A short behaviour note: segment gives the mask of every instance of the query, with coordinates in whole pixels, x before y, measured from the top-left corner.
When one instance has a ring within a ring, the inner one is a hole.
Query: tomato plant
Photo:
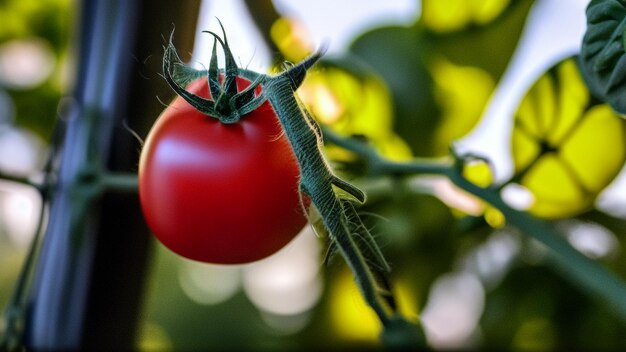
[[[295,17],[284,17],[267,1],[245,2],[262,36],[251,36],[253,44],[289,61],[263,74],[236,67],[224,36],[216,35],[211,64],[201,71],[183,65],[171,40],[164,49],[163,76],[178,96],[158,120],[143,151],[140,175],[141,199],[148,223],[163,243],[151,268],[145,267],[148,246],[137,203],[137,155],[130,150],[130,126],[143,127],[154,120],[158,81],[147,79],[162,44],[157,36],[179,21],[188,35],[177,34],[189,52],[197,6],[157,2],[123,5],[101,1],[83,2],[80,34],[87,35],[77,44],[76,92],[59,107],[59,126],[48,133],[22,119],[34,106],[31,95],[59,89],[69,83],[53,71],[47,84],[24,91],[0,78],[0,114],[9,116],[0,126],[0,149],[10,157],[15,151],[5,132],[30,128],[51,139],[43,172],[15,175],[0,166],[0,253],[0,295],[0,302],[8,302],[0,319],[0,351],[22,349],[88,349],[104,345],[114,349],[255,349],[261,340],[277,347],[427,349],[487,348],[504,349],[614,348],[623,345],[626,317],[624,248],[623,174],[626,157],[626,39],[626,1],[592,0],[587,9],[587,29],[579,55],[569,51],[547,71],[525,70],[547,58],[530,48],[554,38],[559,55],[570,36],[567,15],[532,0],[421,1],[409,23],[382,23],[359,34],[336,57],[326,57],[324,44],[316,51]],[[247,268],[191,266],[178,255],[160,255],[169,248],[186,257],[211,263],[244,263],[269,255],[288,242],[305,222],[304,209],[324,249],[324,272],[318,246],[285,251],[297,276],[274,282],[286,264],[272,260]],[[14,34],[0,36],[0,61],[5,61],[13,42],[46,46],[67,42],[12,26]],[[33,6],[10,0],[0,13],[29,15],[26,24],[45,23],[46,33],[57,33]],[[32,205],[39,218],[30,249],[24,247],[26,231],[13,229],[13,220],[24,220]],[[326,28],[335,21],[349,22],[351,3],[320,10]],[[20,183],[37,191],[41,204],[23,198],[10,183]],[[221,46],[226,56],[224,69],[217,67],[215,48]],[[538,75],[524,96],[517,89]],[[55,113],[27,119],[53,121]],[[52,50],[59,62],[69,53]],[[148,304],[138,304],[144,286]],[[124,121],[129,131],[117,130]],[[347,264],[333,262],[340,255]]]
[[[139,181],[140,200],[147,223],[157,238],[168,248],[182,256],[199,261],[224,264],[246,263],[267,257],[286,245],[303,227],[306,221],[298,190],[299,170],[293,152],[269,103],[265,102],[236,123],[226,124],[199,111],[181,97],[177,97],[163,112],[149,133],[140,158]],[[192,82],[187,88],[188,92],[206,98],[212,97],[205,77]],[[251,82],[237,76],[238,91],[244,90]]]

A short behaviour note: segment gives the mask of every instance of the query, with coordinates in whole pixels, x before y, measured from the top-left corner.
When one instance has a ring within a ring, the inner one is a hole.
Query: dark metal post
[[[168,36],[175,23],[178,44],[184,52],[191,50],[200,0],[177,2],[162,0],[155,1],[111,0],[86,0],[81,4],[77,80],[60,159],[58,179],[51,202],[49,221],[35,274],[31,307],[28,319],[26,342],[32,349],[133,349],[149,250],[149,235],[142,218],[136,193],[109,192],[90,198],[89,187],[97,181],[90,179],[90,166],[97,165],[114,172],[136,172],[139,146],[122,126],[124,121],[144,135],[161,108],[156,96],[168,100],[172,95],[158,76],[164,36]]]

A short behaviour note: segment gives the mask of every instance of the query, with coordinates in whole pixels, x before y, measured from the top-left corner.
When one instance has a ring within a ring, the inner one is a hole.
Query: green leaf
[[[386,27],[372,30],[358,37],[351,45],[350,51],[371,66],[382,78],[389,88],[392,97],[395,119],[394,131],[407,142],[416,156],[430,156],[434,154],[434,133],[440,121],[441,113],[434,96],[434,83],[431,74],[426,66],[425,55],[427,48],[415,28],[401,27]]]
[[[381,76],[391,92],[394,111],[394,130],[411,148],[415,156],[425,157],[445,155],[451,143],[467,134],[479,121],[496,85],[506,68],[519,40],[533,0],[520,0],[510,3],[505,9],[489,3],[495,10],[487,22],[478,19],[483,17],[479,9],[488,8],[487,3],[474,6],[474,17],[470,18],[472,25],[464,26],[453,32],[440,33],[429,30],[423,20],[410,27],[386,27],[373,29],[356,38],[349,50],[368,64]]]
[[[582,42],[581,55],[584,77],[593,94],[610,105],[614,109],[622,114],[626,114],[626,52],[624,48],[624,32],[626,28],[626,2],[621,0],[592,0],[586,11],[587,21],[587,29]]]

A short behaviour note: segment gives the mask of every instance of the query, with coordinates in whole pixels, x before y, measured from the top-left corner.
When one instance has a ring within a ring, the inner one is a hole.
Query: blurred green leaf
[[[403,188],[402,181],[398,181],[392,193],[385,198],[380,199],[372,204],[367,204],[363,212],[377,215],[368,219],[368,224],[375,234],[385,234],[378,239],[386,257],[393,258],[394,274],[396,280],[404,282],[414,294],[417,306],[422,307],[426,302],[430,286],[438,276],[451,270],[458,250],[456,220],[451,211],[442,201],[432,195],[416,194]]]
[[[429,30],[422,22],[418,22],[418,26],[424,29],[426,41],[435,51],[457,65],[477,67],[489,73],[496,82],[504,72],[517,46],[520,37],[525,25],[528,14],[535,0],[517,0],[511,2],[501,14],[490,22],[481,26],[469,26],[465,30],[441,34]]]
[[[74,3],[69,0],[5,0],[0,2],[0,17],[2,21],[0,28],[0,44],[10,41],[22,41],[37,40],[43,42],[50,50],[55,60],[53,70],[43,83],[31,88],[5,87],[15,107],[15,115],[13,119],[17,126],[24,127],[33,131],[45,140],[49,138],[57,117],[57,107],[62,96],[66,93],[65,81],[67,72],[63,72],[64,64],[68,58],[68,49],[71,36],[71,28],[75,11]]]
[[[622,347],[626,329],[600,300],[593,300],[552,271],[543,266],[530,265],[519,263],[496,289],[488,293],[484,312],[481,321],[483,345],[495,349],[505,350],[530,348],[538,350],[612,350]]]
[[[420,21],[409,27],[386,27],[373,29],[356,38],[350,47],[350,51],[361,58],[375,69],[389,87],[393,100],[395,119],[394,131],[409,144],[415,156],[430,156],[445,155],[451,143],[467,134],[479,121],[495,87],[505,70],[516,48],[533,0],[521,0],[510,3],[500,14],[499,5],[494,5],[493,16],[500,15],[481,26],[474,25],[449,33],[436,33],[430,30]]]
[[[354,41],[350,48],[351,52],[360,57],[377,71],[389,88],[393,99],[395,119],[394,129],[409,145],[416,156],[429,156],[433,154],[434,137],[433,133],[439,123],[441,113],[434,96],[434,84],[433,79],[425,64],[425,56],[428,49],[418,33],[413,27],[387,27],[372,30],[363,34]]]
[[[70,38],[69,34],[73,13],[72,6],[73,2],[69,0],[5,0],[0,2],[0,18],[2,18],[2,26],[0,26],[0,43],[8,40],[25,38],[31,36],[39,37],[47,40],[56,50],[57,54],[66,50]]]
[[[26,128],[36,133],[46,141],[51,137],[52,130],[56,122],[58,104],[62,96],[58,88],[51,87],[51,84],[45,84],[30,90],[15,90],[9,91],[9,95],[11,96],[16,107],[16,114],[14,122],[17,126]]]

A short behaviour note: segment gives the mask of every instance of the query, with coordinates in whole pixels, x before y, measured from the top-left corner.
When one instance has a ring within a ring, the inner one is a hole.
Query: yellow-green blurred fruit
[[[364,137],[385,157],[395,160],[408,160],[411,156],[411,151],[404,141],[393,132],[393,119],[390,94],[382,80],[372,73],[364,71],[353,72],[337,64],[327,61],[321,63],[320,69],[312,72],[307,78],[297,93],[310,110],[316,119],[329,126],[336,132],[343,135],[355,135]],[[341,157],[340,153],[336,155],[330,154],[331,158]]]
[[[591,208],[597,195],[611,182],[621,169],[626,159],[626,134],[625,123],[605,104],[600,104],[592,100],[581,75],[575,59],[571,58],[561,62],[539,78],[523,99],[517,111],[512,137],[512,151],[516,177],[521,185],[527,188],[533,194],[535,201],[529,211],[538,216],[548,218],[556,218],[573,216]]]
[[[422,0],[422,9],[421,20],[427,28],[435,32],[450,32],[463,29],[471,25],[484,25],[494,20],[497,16],[503,12],[510,2],[510,0]]]

